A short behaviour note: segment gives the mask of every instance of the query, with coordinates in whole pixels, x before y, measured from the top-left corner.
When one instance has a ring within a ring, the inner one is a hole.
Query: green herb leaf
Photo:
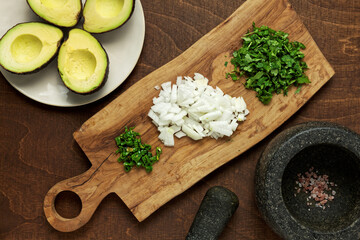
[[[245,87],[253,90],[257,92],[257,96],[263,104],[269,104],[274,93],[287,95],[290,86],[294,85],[298,88],[296,92],[299,93],[301,85],[310,83],[309,79],[304,73],[308,68],[307,64],[303,61],[304,55],[300,50],[305,49],[305,45],[296,41],[290,42],[288,38],[288,34],[281,31],[276,31],[266,26],[256,27],[253,22],[253,31],[246,34],[242,37],[243,41],[243,46],[239,49],[233,52],[231,62],[234,67],[233,71],[225,74],[227,79],[229,75],[234,81],[239,80],[241,76],[246,75]]]
[[[300,92],[302,85],[298,86],[297,91],[296,89],[295,94],[298,94]]]

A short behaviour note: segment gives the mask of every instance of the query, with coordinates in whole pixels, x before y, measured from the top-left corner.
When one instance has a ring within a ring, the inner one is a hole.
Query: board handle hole
[[[80,213],[82,208],[82,203],[80,197],[75,193],[71,191],[62,191],[57,195],[55,199],[54,204],[56,210],[59,215],[65,218],[70,219],[77,217]]]

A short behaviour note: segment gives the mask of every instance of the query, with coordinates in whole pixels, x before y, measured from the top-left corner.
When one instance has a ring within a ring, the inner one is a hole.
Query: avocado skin
[[[129,16],[126,20],[126,21],[121,24],[121,25],[116,28],[109,30],[104,31],[100,33],[90,33],[93,34],[101,34],[113,31],[120,28],[121,27],[127,23],[132,16],[134,11],[135,7],[136,0],[132,0],[133,2],[133,6],[131,10],[131,12]],[[84,7],[82,8],[85,8],[87,1],[86,0]],[[84,30],[84,27],[83,28]]]
[[[33,74],[38,72],[43,69],[47,66],[57,57],[60,47],[64,40],[64,33],[63,36],[60,40],[57,45],[57,50],[55,54],[50,58],[48,62],[47,62],[41,66],[40,66],[32,71],[28,72],[14,72],[8,69],[1,64],[0,65],[1,67],[7,71],[17,75],[24,75]],[[19,23],[15,25],[6,32],[0,39],[0,42],[4,36],[11,30],[17,26],[24,23],[28,23],[29,22],[23,22],[23,23]],[[34,22],[35,24],[35,21],[31,21]]]
[[[102,49],[105,51],[107,60],[107,67],[105,71],[105,74],[102,80],[100,85],[96,88],[87,92],[78,92],[70,88],[65,84],[64,84],[71,92],[82,95],[88,95],[98,91],[99,90],[104,86],[108,78],[109,71],[109,67],[110,63],[108,55],[105,49],[101,43],[102,42],[98,41]],[[61,71],[57,66],[57,68],[61,81],[62,81],[61,76],[62,76]]]
[[[207,240],[218,239],[224,228],[238,207],[239,203],[238,198],[235,193],[224,187],[220,186],[214,186],[208,190],[204,197],[188,233],[185,240]]]
[[[77,19],[76,23],[74,25],[67,27],[62,26],[58,25],[55,23],[50,22],[43,18],[34,11],[30,5],[28,1],[30,0],[26,0],[26,2],[29,7],[32,11],[34,13],[40,18],[48,23],[58,27],[62,29],[71,28],[77,25],[81,19],[83,11],[83,5],[81,2],[81,8],[78,14],[76,19]],[[78,0],[80,1],[82,0]]]

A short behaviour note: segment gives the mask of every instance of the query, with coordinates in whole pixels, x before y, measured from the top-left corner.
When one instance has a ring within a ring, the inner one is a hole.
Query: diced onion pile
[[[179,138],[187,136],[195,140],[199,140],[205,137],[211,137],[217,139],[226,136],[231,136],[238,126],[237,122],[246,120],[246,116],[249,112],[246,107],[246,103],[242,97],[232,97],[223,93],[219,87],[214,88],[208,85],[208,79],[196,72],[193,79],[190,77],[178,77],[176,83],[172,85],[170,81],[162,84],[159,96],[153,99],[153,105],[148,114],[160,132],[159,139],[163,142],[165,146],[174,146],[174,135]]]

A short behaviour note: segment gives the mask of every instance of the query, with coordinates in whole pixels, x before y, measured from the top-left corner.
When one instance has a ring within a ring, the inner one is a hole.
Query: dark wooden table
[[[62,108],[47,106],[29,99],[10,86],[0,73],[0,239],[142,239],[184,239],[187,233],[202,199],[209,187],[216,185],[222,185],[234,191],[239,196],[240,204],[235,214],[222,234],[221,239],[239,239],[274,240],[279,238],[263,221],[256,207],[254,199],[254,171],[256,163],[262,151],[270,140],[279,132],[298,123],[314,120],[336,122],[360,133],[360,0],[289,0],[324,54],[335,70],[336,74],[306,105],[272,134],[248,151],[203,179],[194,186],[162,207],[143,222],[139,223],[119,198],[114,193],[104,199],[88,224],[73,233],[62,233],[55,230],[48,224],[43,211],[44,196],[53,185],[60,181],[83,173],[90,167],[90,163],[72,137],[72,133],[76,130],[90,117],[143,77],[179,55],[201,37],[224,20],[245,1],[237,0],[160,0],[156,1],[142,0],[146,21],[146,36],[143,51],[136,67],[127,80],[111,94],[99,101],[85,106],[72,108]],[[75,197],[69,194],[61,194],[56,204],[59,213],[66,217],[75,216],[81,206]]]

